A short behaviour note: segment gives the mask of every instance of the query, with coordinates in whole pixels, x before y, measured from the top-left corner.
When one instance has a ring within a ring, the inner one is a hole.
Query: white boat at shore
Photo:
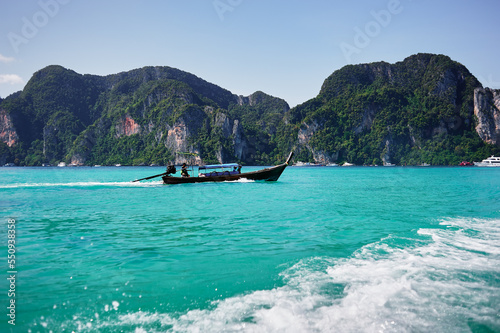
[[[492,156],[480,162],[474,162],[475,167],[476,166],[483,167],[500,167],[500,157],[496,157],[492,155]]]
[[[315,167],[324,166],[323,164],[313,163],[308,162],[304,162],[298,161],[292,166],[303,167]]]
[[[66,167],[66,163],[65,162],[61,162],[56,166],[61,167]]]
[[[344,167],[354,166],[354,164],[348,162],[344,162],[346,163],[342,164],[343,168]]]

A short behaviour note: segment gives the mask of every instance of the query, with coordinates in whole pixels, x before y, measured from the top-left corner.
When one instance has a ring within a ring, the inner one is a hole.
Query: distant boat
[[[16,165],[13,163],[7,163],[3,166],[8,167],[12,167]]]
[[[397,165],[390,163],[388,162],[383,164],[385,165],[383,166],[388,167],[392,167]]]
[[[94,167],[101,167],[101,165],[94,165]]]
[[[121,167],[123,165],[119,164],[115,164],[116,167]]]
[[[474,163],[472,163],[467,161],[463,161],[458,165],[461,166],[474,166]]]
[[[56,166],[61,167],[66,167],[66,163],[65,162],[61,162]]]
[[[341,166],[345,167],[354,166],[354,164],[347,162],[346,162]]]
[[[339,165],[335,163],[330,163],[325,165],[328,167],[338,167]]]
[[[500,167],[500,157],[496,157],[492,155],[492,156],[480,162],[474,162],[474,165],[481,167]]]
[[[426,167],[430,166],[431,165],[427,163],[423,163],[419,166]]]
[[[322,164],[317,163],[303,162],[299,162],[301,161],[294,163],[294,166],[301,167],[314,167],[325,166]]]

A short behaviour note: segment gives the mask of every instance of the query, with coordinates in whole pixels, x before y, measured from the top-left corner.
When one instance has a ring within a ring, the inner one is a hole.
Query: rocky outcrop
[[[311,150],[315,163],[325,164],[330,164],[335,162],[338,160],[339,152],[333,152],[333,153],[321,150],[317,150],[313,149]]]
[[[231,155],[236,157],[237,159],[242,160],[247,159],[247,155],[249,144],[246,139],[244,133],[243,127],[242,127],[239,119],[233,119],[229,118],[226,114],[222,113],[218,113],[215,118],[214,126],[220,129],[224,138],[231,140],[232,145],[234,149]],[[220,163],[223,163],[230,156],[225,156],[222,150],[219,150],[218,156],[217,156]]]
[[[107,118],[101,118],[94,124],[81,133],[75,141],[75,143],[68,155],[68,158],[71,162],[71,164],[80,165],[84,165],[97,141],[97,138],[101,136],[105,136],[108,132],[111,126],[110,120]]]
[[[0,101],[0,140],[7,144],[0,147],[12,158],[14,150],[19,153],[21,165],[39,165],[63,160],[77,164],[136,164],[165,163],[167,159],[177,163],[192,162],[194,157],[182,153],[196,153],[195,163],[237,161],[248,164],[273,163],[293,149],[303,158],[320,163],[329,163],[348,160],[355,163],[420,163],[423,157],[442,155],[435,160],[440,164],[456,163],[449,156],[462,157],[462,141],[472,136],[478,141],[475,130],[484,142],[500,145],[500,111],[499,91],[477,88],[482,86],[464,66],[443,55],[417,54],[395,64],[382,62],[347,66],[333,73],[325,81],[317,97],[291,109],[285,101],[258,91],[248,96],[239,96],[186,72],[167,67],[148,67],[106,76],[82,75],[58,66],[50,66],[35,73],[23,91]],[[449,154],[441,153],[444,148]],[[482,147],[492,148],[484,143]]]
[[[323,150],[314,148],[310,143],[310,141],[316,133],[321,127],[321,125],[314,121],[311,123],[303,123],[300,128],[297,136],[299,145],[305,147],[312,155],[315,163],[327,164],[336,162],[338,158],[339,152],[330,152]]]
[[[89,154],[94,146],[96,142],[96,133],[95,126],[80,135],[76,149],[71,155],[70,153],[71,159],[71,164],[76,165],[84,165],[86,161]]]
[[[319,127],[319,125],[317,122],[313,121],[312,123],[303,123],[300,128],[298,132],[298,143],[301,145],[308,146],[311,139]]]
[[[233,124],[232,133],[234,149],[234,155],[240,160],[245,160],[247,159],[247,155],[248,143],[244,135],[243,128],[241,125],[239,120],[234,120]]]
[[[116,137],[119,138],[123,136],[129,136],[134,134],[138,134],[140,131],[140,126],[128,115],[127,115],[115,126],[116,132]]]
[[[367,107],[366,109],[365,107],[363,114],[360,124],[354,128],[354,133],[357,135],[366,130],[370,130],[370,129],[375,118],[377,112],[377,108],[373,107]]]
[[[262,108],[268,110],[272,110],[275,112],[283,114],[289,110],[290,108],[288,104],[285,100],[268,95],[260,91],[258,91],[248,96],[235,96],[237,103],[242,106],[246,105],[254,107],[258,110]]]
[[[290,123],[297,128],[297,143],[300,148],[306,148],[312,155],[316,162],[320,162],[318,152],[325,151],[327,155],[358,164],[381,164],[396,163],[420,164],[425,159],[434,159],[436,164],[455,164],[457,160],[471,158],[474,154],[461,148],[467,145],[465,137],[473,137],[474,109],[473,93],[475,88],[481,87],[480,82],[470,73],[466,67],[444,55],[426,54],[416,54],[394,64],[383,62],[346,66],[336,71],[325,80],[318,96],[290,110]],[[480,127],[484,133],[481,137],[486,142],[498,142],[498,127],[497,118],[490,114]],[[485,113],[491,114],[493,110],[488,109]]]
[[[483,141],[492,144],[500,146],[500,90],[495,90],[488,88],[478,88],[474,90],[474,113],[477,120],[476,131]]]
[[[391,163],[391,150],[392,140],[391,138],[387,138],[385,141],[385,146],[382,152],[381,157],[384,166],[385,165],[390,165]]]
[[[4,142],[7,146],[12,147],[17,143],[19,139],[11,118],[7,111],[0,109],[0,141]]]
[[[188,151],[188,146],[187,139],[189,136],[189,131],[184,121],[180,121],[173,126],[167,130],[167,138],[165,142],[166,146],[172,150],[178,152],[184,152]]]
[[[214,125],[222,130],[222,134],[227,138],[231,136],[232,134],[233,125],[234,121],[229,118],[225,113],[217,113],[215,117],[215,121]]]

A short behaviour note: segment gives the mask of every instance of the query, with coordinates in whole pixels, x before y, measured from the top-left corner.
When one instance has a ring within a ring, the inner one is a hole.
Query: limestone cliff
[[[116,131],[116,137],[119,138],[123,136],[129,136],[134,134],[138,134],[140,131],[140,126],[132,119],[130,115],[127,115],[117,123],[115,127]]]
[[[474,90],[474,113],[477,119],[477,124],[475,128],[482,140],[488,143],[500,146],[500,90],[495,90],[488,88],[478,88]]]
[[[0,102],[0,139],[9,148],[21,141],[25,150],[17,151],[19,163],[29,165],[54,164],[61,160],[78,165],[107,164],[162,164],[168,161],[178,163],[187,162],[185,152],[197,154],[196,163],[237,161],[249,163],[255,163],[262,153],[269,153],[273,147],[269,143],[270,136],[276,133],[278,123],[289,108],[288,104],[283,100],[258,92],[246,97],[233,94],[229,91],[193,75],[171,67],[148,67],[106,76],[82,75],[60,66],[48,66],[34,74],[23,91],[12,95]],[[1,154],[15,158],[10,149],[9,154]],[[254,140],[247,140],[248,135],[254,136]],[[258,127],[254,127],[254,121],[258,123]]]
[[[15,162],[20,165],[38,165],[63,161],[83,165],[138,165],[191,162],[200,163],[235,162],[266,165],[282,162],[291,150],[296,150],[296,160],[321,163],[348,162],[359,164],[454,164],[463,160],[478,160],[500,151],[499,116],[499,91],[484,88],[464,66],[443,55],[416,54],[394,64],[383,62],[346,66],[334,72],[324,81],[318,96],[291,109],[285,101],[258,91],[248,96],[239,96],[189,73],[169,67],[148,67],[106,76],[82,75],[60,66],[49,66],[35,73],[23,90],[0,101],[0,161]]]
[[[330,75],[324,82],[318,96],[290,110],[288,117],[291,126],[297,126],[297,159],[317,162],[330,161],[349,162],[357,164],[419,164],[423,163],[440,164],[455,164],[462,160],[476,159],[476,149],[484,144],[480,139],[488,143],[498,142],[498,103],[497,94],[483,90],[473,91],[482,86],[475,77],[462,65],[443,55],[416,54],[394,64],[383,62],[346,66]],[[478,128],[474,129],[475,118],[479,120]]]
[[[4,109],[0,109],[0,141],[5,143],[8,147],[12,147],[19,141],[18,135],[14,127],[11,116]]]

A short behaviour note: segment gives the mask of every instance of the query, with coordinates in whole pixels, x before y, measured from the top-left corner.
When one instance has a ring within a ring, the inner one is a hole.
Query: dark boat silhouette
[[[255,171],[240,173],[241,166],[235,163],[229,164],[223,164],[206,166],[202,166],[198,169],[205,172],[196,177],[192,176],[182,177],[171,176],[177,172],[177,171],[174,165],[169,165],[165,173],[134,180],[134,182],[151,179],[161,176],[165,184],[180,184],[189,183],[214,182],[235,181],[240,179],[244,179],[260,181],[277,181],[289,163],[293,155],[293,150],[289,155],[285,163],[271,167]],[[214,171],[218,168],[222,169],[222,171]],[[225,171],[224,172],[224,167],[230,169]],[[215,170],[209,172],[208,170]],[[182,175],[185,172],[181,172]]]
[[[166,173],[162,176],[163,182],[166,184],[180,184],[189,183],[212,182],[235,181],[240,179],[244,179],[260,181],[277,181],[286,167],[287,167],[293,155],[292,151],[285,162],[285,163],[268,168],[255,171],[242,173],[233,171],[227,171],[217,172],[215,171],[203,173],[199,176],[195,177],[180,177],[172,176],[171,174],[176,172],[175,167],[168,169]],[[238,164],[222,164],[218,165],[200,167],[200,170],[205,170],[215,169],[216,167],[225,168],[234,168]]]

